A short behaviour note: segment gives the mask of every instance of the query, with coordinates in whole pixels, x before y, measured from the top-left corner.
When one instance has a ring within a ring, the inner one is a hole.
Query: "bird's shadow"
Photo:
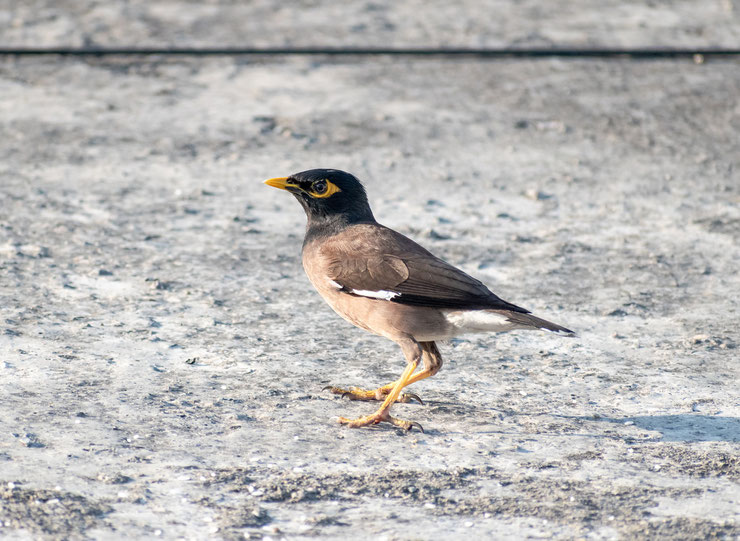
[[[691,414],[675,414],[673,415],[649,415],[618,418],[610,417],[595,418],[591,417],[579,417],[579,419],[588,420],[595,422],[606,422],[624,425],[630,423],[639,428],[645,430],[658,432],[662,434],[662,441],[689,442],[721,441],[728,442],[740,442],[740,417],[714,416]]]
[[[693,413],[681,414],[631,416],[620,417],[611,416],[578,416],[547,413],[528,414],[523,412],[495,409],[500,414],[507,416],[525,415],[530,416],[538,416],[589,423],[610,423],[627,427],[631,425],[642,430],[660,433],[660,441],[682,442],[686,443],[711,441],[736,443],[740,442],[740,418],[731,416],[691,414]],[[463,404],[441,403],[431,403],[438,407],[442,404],[446,404],[445,409],[457,406],[464,409]]]
[[[740,442],[740,418],[727,416],[714,416],[695,414],[652,415],[619,417],[599,416],[579,416],[552,414],[541,414],[560,419],[566,419],[583,422],[602,423],[611,423],[615,425],[628,426],[632,425],[643,430],[661,433],[660,440],[686,443],[715,441],[732,442]]]

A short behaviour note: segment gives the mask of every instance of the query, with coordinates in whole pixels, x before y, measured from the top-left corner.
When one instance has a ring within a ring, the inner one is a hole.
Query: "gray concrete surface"
[[[737,0],[599,0],[542,1],[538,0],[460,0],[453,2],[438,0],[417,0],[400,2],[391,0],[340,2],[325,0],[304,0],[289,2],[266,0],[239,2],[231,0],[129,0],[124,2],[65,0],[0,0],[0,46],[89,46],[274,47],[288,46],[423,47],[447,46],[458,47],[720,47],[737,48],[740,44],[740,6]]]
[[[10,57],[0,61],[0,375],[0,538],[109,539],[377,538],[736,539],[740,534],[740,407],[738,361],[740,231],[739,62],[511,61],[367,59],[75,59]],[[374,405],[344,401],[320,391],[325,384],[382,385],[400,374],[404,360],[394,344],[354,328],[335,316],[309,287],[298,259],[304,218],[293,198],[261,185],[263,179],[312,167],[343,167],[364,179],[377,217],[488,283],[501,296],[580,332],[575,340],[534,333],[475,336],[441,346],[447,362],[440,374],[415,386],[427,405],[398,405],[396,415],[421,422],[427,433],[341,428],[334,419],[368,413]]]

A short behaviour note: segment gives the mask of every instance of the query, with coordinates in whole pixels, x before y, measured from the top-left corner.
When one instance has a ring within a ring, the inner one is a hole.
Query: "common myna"
[[[407,360],[407,366],[398,380],[374,390],[328,387],[332,392],[357,400],[383,400],[376,413],[352,420],[340,417],[339,422],[354,428],[386,422],[408,430],[420,424],[391,417],[389,411],[394,402],[422,401],[415,395],[401,393],[406,386],[438,373],[443,361],[435,342],[471,332],[498,332],[516,329],[540,329],[572,335],[570,330],[530,314],[528,310],[502,300],[479,281],[435,256],[414,241],[376,221],[370,208],[364,188],[357,178],[343,171],[331,169],[312,169],[285,177],[269,179],[265,184],[292,192],[307,213],[307,228],[302,251],[303,266],[312,284],[335,312],[358,327],[393,340],[400,346]],[[413,374],[420,362],[424,368]]]

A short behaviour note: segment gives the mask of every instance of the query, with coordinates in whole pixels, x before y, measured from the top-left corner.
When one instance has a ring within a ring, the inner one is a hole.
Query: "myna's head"
[[[303,207],[308,217],[309,225],[316,224],[336,218],[346,223],[353,223],[363,221],[374,221],[364,188],[358,179],[349,173],[334,169],[312,169],[284,177],[270,179],[264,182],[271,186],[289,191],[296,197]]]

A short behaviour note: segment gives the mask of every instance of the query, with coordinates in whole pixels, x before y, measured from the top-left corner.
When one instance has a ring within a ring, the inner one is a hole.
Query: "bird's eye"
[[[330,197],[335,193],[341,191],[335,184],[327,179],[322,179],[313,182],[307,192],[312,197],[321,199]]]
[[[321,180],[314,182],[312,185],[312,190],[315,194],[320,195],[324,194],[327,190],[328,188],[327,184],[325,180]]]

